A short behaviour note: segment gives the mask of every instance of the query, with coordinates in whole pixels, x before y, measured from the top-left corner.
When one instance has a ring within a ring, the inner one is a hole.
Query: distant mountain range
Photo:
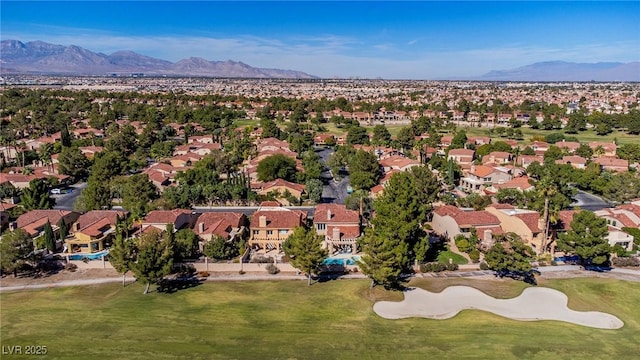
[[[479,77],[475,80],[508,81],[640,81],[640,62],[621,63],[617,62],[583,63],[577,63],[558,61],[551,61],[549,62],[540,62],[509,70],[497,70],[491,71]]]
[[[261,68],[256,68],[237,61],[211,61],[201,58],[193,57],[181,60],[175,63],[142,55],[131,51],[119,51],[109,55],[93,52],[77,46],[55,45],[40,41],[23,43],[17,40],[5,40],[0,42],[0,73],[5,74],[100,75],[107,75],[111,74],[126,75],[134,73],[143,73],[150,76],[190,76],[256,78],[285,78],[306,79],[315,77],[304,72],[288,70]]]

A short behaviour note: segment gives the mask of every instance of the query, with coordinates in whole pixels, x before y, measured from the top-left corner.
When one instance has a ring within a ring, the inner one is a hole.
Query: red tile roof
[[[327,223],[331,224],[336,223],[359,223],[359,213],[356,211],[347,209],[345,205],[333,204],[321,204],[316,207],[315,212],[314,219],[314,223]],[[331,215],[329,220],[329,214]]]
[[[463,211],[453,216],[454,219],[459,226],[467,225],[474,226],[478,226],[499,225],[500,223],[499,219],[494,215],[486,211],[482,210],[480,211]]]
[[[198,217],[195,228],[197,234],[211,234],[225,238],[228,238],[230,231],[234,228],[242,227],[247,217],[242,213],[230,212],[207,212]],[[201,224],[204,224],[204,231],[200,232]]]
[[[185,214],[190,215],[192,214],[192,210],[184,209],[175,209],[173,210],[156,210],[149,212],[145,218],[144,217],[143,223],[148,224],[175,224],[177,220],[180,216]]]
[[[333,232],[335,228],[339,228],[341,239],[355,239],[359,237],[361,233],[359,226],[347,226],[343,225],[337,226],[333,226],[329,225],[327,228],[327,236],[331,239],[333,239]],[[334,239],[337,240],[339,239]]]
[[[80,230],[84,229],[95,223],[99,222],[105,219],[111,224],[115,226],[117,217],[123,218],[129,214],[125,211],[111,210],[93,210],[79,216],[76,222],[78,225]]]
[[[259,223],[260,216],[265,216],[267,221],[266,228],[273,229],[291,229],[302,225],[304,220],[306,217],[306,213],[302,211],[283,208],[275,208],[273,209],[265,209],[256,211],[251,218],[250,226],[252,229],[256,229],[260,228]]]

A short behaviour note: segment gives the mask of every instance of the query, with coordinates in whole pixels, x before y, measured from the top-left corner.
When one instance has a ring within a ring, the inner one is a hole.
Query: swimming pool
[[[350,257],[330,257],[324,260],[323,263],[325,265],[357,265],[357,260],[358,262],[360,260],[360,256],[354,256]]]
[[[69,260],[82,260],[85,258],[92,260],[101,259],[101,257],[106,255],[110,252],[108,250],[104,250],[99,252],[93,253],[78,253],[69,255]]]

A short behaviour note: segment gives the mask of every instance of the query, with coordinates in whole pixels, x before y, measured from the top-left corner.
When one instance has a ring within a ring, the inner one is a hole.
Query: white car
[[[51,194],[61,194],[61,189],[57,188],[55,188],[51,190]]]

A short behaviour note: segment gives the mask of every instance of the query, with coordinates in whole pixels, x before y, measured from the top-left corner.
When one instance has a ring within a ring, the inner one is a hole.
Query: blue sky
[[[100,2],[96,1],[44,2],[1,0],[0,5],[1,15],[0,36],[2,40],[13,39],[27,41],[40,40],[56,44],[81,46],[96,52],[110,53],[120,50],[131,50],[146,55],[172,61],[193,56],[213,60],[236,60],[255,66],[298,70],[322,77],[353,77],[409,79],[437,79],[474,76],[496,69],[509,69],[540,61],[560,60],[582,62],[618,61],[623,62],[640,61],[640,1],[612,2],[569,2],[547,1],[527,2],[485,1],[417,2],[362,1],[352,2],[274,2],[152,1],[132,2],[118,1]]]

